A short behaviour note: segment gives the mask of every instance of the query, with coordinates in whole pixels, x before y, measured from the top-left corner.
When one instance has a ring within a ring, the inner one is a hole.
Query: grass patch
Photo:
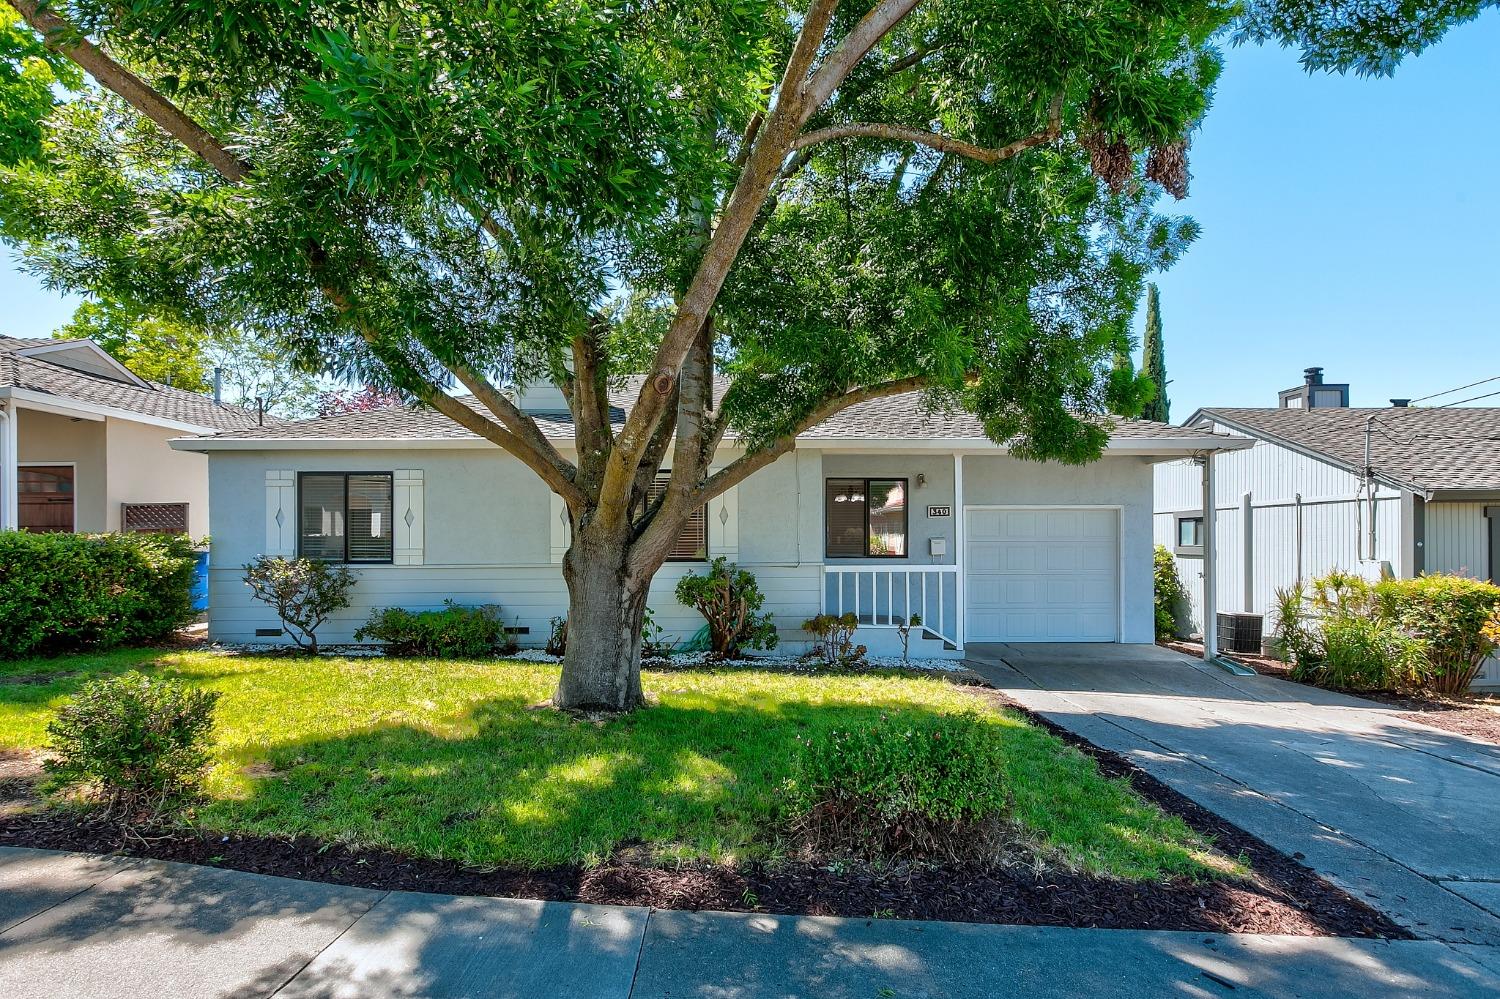
[[[137,651],[0,663],[0,749],[35,749],[45,744],[45,726],[62,700],[89,678],[134,668],[219,691],[216,762],[196,824],[212,831],[268,835],[298,834],[358,846],[376,846],[478,866],[594,864],[621,846],[642,846],[659,859],[726,861],[778,856],[784,791],[796,737],[859,724],[896,710],[939,715],[979,709],[1005,735],[1005,776],[1013,797],[1013,814],[1048,855],[1086,872],[1135,879],[1244,873],[1242,867],[1215,853],[1182,822],[1137,797],[1125,782],[1103,779],[1093,762],[1055,737],[938,679],[887,674],[805,676],[752,670],[645,672],[644,685],[655,706],[626,717],[591,724],[533,707],[549,697],[557,682],[557,666],[513,661],[463,662],[368,658],[296,658]]]

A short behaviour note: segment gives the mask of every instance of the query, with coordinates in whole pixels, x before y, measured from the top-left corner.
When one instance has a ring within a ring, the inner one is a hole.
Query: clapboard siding
[[[1432,502],[1426,506],[1426,541],[1427,565],[1428,571],[1452,573],[1488,579],[1490,572],[1489,560],[1488,523],[1484,515],[1485,504],[1477,502]]]

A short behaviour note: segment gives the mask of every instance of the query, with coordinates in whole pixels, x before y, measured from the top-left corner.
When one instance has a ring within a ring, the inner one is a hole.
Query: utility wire
[[[1448,390],[1409,401],[1413,403],[1417,403],[1451,394],[1494,381],[1500,381],[1500,375],[1497,375]],[[1442,404],[1445,406],[1455,404]],[[1478,398],[1483,398],[1486,396],[1482,396]]]

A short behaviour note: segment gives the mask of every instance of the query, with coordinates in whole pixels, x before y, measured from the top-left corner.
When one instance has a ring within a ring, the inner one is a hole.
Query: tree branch
[[[232,183],[242,183],[249,175],[250,167],[232,153],[210,133],[143,80],[116,62],[86,38],[69,23],[34,0],[6,0],[42,36],[44,44],[75,62],[106,88],[119,96],[215,169],[219,174]]]
[[[921,390],[931,384],[928,376],[914,376],[854,389],[833,397],[818,406],[789,433],[765,449],[744,455],[707,478],[692,497],[694,505],[705,502],[741,482],[756,471],[767,466],[795,447],[798,436],[847,409],[862,402]]]
[[[601,497],[612,496],[632,484],[639,461],[662,414],[683,360],[707,318],[746,237],[763,204],[807,110],[806,78],[839,0],[812,0],[785,70],[774,105],[757,132],[751,152],[686,291],[679,300],[676,314],[657,350],[649,373],[619,435],[605,475]]]
[[[805,123],[809,115],[824,104],[854,68],[876,44],[915,8],[922,0],[882,0],[860,20],[835,50],[824,61],[807,85],[805,111],[800,123]]]
[[[1013,157],[1029,149],[1056,139],[1061,133],[1060,102],[1054,99],[1047,128],[1000,147],[988,148],[928,131],[896,125],[876,123],[855,123],[831,126],[811,132],[799,137],[792,145],[795,150],[805,150],[822,143],[845,138],[873,138],[924,145],[944,153],[951,153],[987,164],[993,164]]]
[[[153,121],[215,169],[228,182],[241,185],[249,178],[250,167],[231,153],[224,144],[146,82],[102,52],[66,20],[41,7],[35,0],[6,0],[43,37],[46,44],[79,65],[102,86]],[[521,413],[484,379],[460,365],[451,369],[507,426],[498,426],[426,382],[422,400],[477,434],[501,446],[528,465],[572,506],[580,506],[587,500],[572,482],[572,468],[541,433],[535,422]],[[352,296],[329,280],[326,253],[314,242],[301,249],[322,293],[340,313],[351,320],[360,336],[372,345],[378,341],[378,332],[365,323]]]

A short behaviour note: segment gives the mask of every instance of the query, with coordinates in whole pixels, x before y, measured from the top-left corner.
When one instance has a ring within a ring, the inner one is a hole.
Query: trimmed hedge
[[[515,644],[506,627],[499,605],[462,606],[449,599],[442,610],[411,611],[397,606],[373,610],[367,622],[353,635],[357,641],[371,640],[382,643],[390,654],[436,658],[481,658],[515,651]]]
[[[187,536],[156,534],[112,534],[90,535],[5,531],[0,535],[0,656],[20,657],[149,642],[164,638],[193,618],[191,591],[195,574],[195,545]]]

